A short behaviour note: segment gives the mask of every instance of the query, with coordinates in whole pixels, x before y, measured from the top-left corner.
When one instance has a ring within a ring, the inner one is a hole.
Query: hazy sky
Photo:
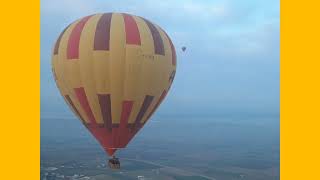
[[[42,116],[71,115],[56,87],[51,72],[51,51],[56,39],[64,27],[74,20],[87,15],[99,12],[125,12],[144,17],[161,26],[169,35],[172,39],[177,51],[178,63],[176,77],[170,92],[165,101],[158,110],[159,115],[205,115],[228,114],[232,115],[243,114],[279,114],[279,0],[262,1],[252,0],[163,0],[159,1],[149,0],[41,0],[41,110]],[[181,47],[186,45],[187,51],[182,54]]]

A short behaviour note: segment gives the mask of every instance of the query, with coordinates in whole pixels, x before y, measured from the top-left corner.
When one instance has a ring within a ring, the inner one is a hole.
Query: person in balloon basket
[[[120,169],[120,163],[119,159],[114,156],[113,157],[112,159],[109,159],[108,164],[111,169]]]

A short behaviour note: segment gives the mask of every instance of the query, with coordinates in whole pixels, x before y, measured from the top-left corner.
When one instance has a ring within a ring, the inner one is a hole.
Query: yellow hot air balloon
[[[148,120],[163,100],[169,90],[175,75],[176,69],[176,55],[174,46],[168,35],[160,27],[149,21],[141,17],[122,13],[105,13],[103,14],[96,14],[84,17],[74,22],[65,28],[58,38],[53,49],[52,62],[52,68],[56,83],[62,95],[67,103],[85,126],[99,142],[111,157],[117,149],[126,147],[129,142]]]

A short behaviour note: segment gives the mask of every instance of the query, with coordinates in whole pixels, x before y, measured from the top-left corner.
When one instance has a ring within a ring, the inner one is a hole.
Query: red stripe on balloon
[[[133,105],[133,101],[123,101],[122,105],[122,109],[120,121],[120,139],[119,146],[124,148],[128,142],[129,134],[129,129],[127,128],[128,120],[132,110]]]
[[[159,99],[148,116],[146,120],[146,121],[150,118],[161,103],[167,94],[167,92],[168,91],[164,90],[161,95]]]
[[[175,75],[176,71],[174,69],[170,75],[169,80],[170,83],[172,83],[175,77]]]
[[[70,25],[68,25],[61,33],[58,38],[55,44],[54,51],[55,56],[57,54],[58,54],[60,43],[61,39],[65,32],[68,28]]]
[[[132,16],[127,14],[123,14],[125,26],[126,38],[126,43],[128,44],[141,45],[140,34],[137,24],[135,20]]]
[[[105,150],[109,156],[113,156],[114,154],[117,150],[118,149],[110,148],[105,148]]]
[[[109,50],[110,48],[110,33],[111,25],[112,13],[104,13],[100,18],[97,24],[94,40],[94,50]]]
[[[78,59],[79,57],[79,46],[81,34],[84,27],[86,23],[89,19],[92,16],[87,16],[80,20],[73,29],[71,33],[68,41],[67,50],[67,59]]]
[[[119,146],[120,131],[118,130],[120,130],[119,127],[113,127],[112,130],[112,147],[114,148],[118,148]]]
[[[120,127],[126,127],[127,123],[128,125],[128,120],[131,112],[132,110],[133,105],[133,101],[123,101],[122,105],[122,109],[120,121]]]
[[[80,118],[83,122],[84,120],[83,118],[75,106],[69,95],[65,95],[66,100],[68,101],[72,108],[75,112]]]
[[[168,35],[164,30],[162,30],[165,34],[169,41],[172,54],[172,65],[176,65],[176,53],[174,45],[172,42],[172,41]]]
[[[97,126],[92,126],[88,125],[90,126],[86,126],[87,128],[90,132],[96,139],[101,145],[105,150],[106,150],[111,147],[112,147],[111,136],[111,131],[106,131],[105,128]],[[110,155],[109,153],[110,157],[112,154]]]
[[[165,55],[165,53],[163,41],[161,37],[160,33],[154,24],[149,21],[145,19],[144,20],[149,28],[152,35],[154,44],[155,54],[164,55]]]
[[[127,139],[127,143],[125,144],[128,144],[131,140],[143,126],[145,124],[137,123],[139,124],[131,127],[133,128],[128,129],[129,133],[129,135]]]
[[[172,54],[172,65],[176,65],[176,53],[175,48],[171,40],[167,34],[168,39],[170,43],[171,50]]]
[[[85,91],[83,87],[79,87],[81,88],[74,88],[75,93],[81,106],[85,112],[90,122],[91,123],[96,126],[97,125],[96,122],[95,118],[90,107]]]
[[[102,115],[105,126],[110,132],[112,128],[112,122],[111,105],[111,99],[110,94],[98,94],[98,98]]]
[[[135,123],[134,128],[136,128],[140,123],[144,115],[148,109],[151,104],[152,100],[153,100],[154,96],[152,96],[146,95],[144,99],[143,103],[137,116],[135,120]]]

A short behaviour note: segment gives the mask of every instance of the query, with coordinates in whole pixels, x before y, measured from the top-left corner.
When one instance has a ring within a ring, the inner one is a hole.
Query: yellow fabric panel
[[[74,90],[74,86],[71,85],[70,78],[73,83],[73,79],[72,77],[76,75],[68,73],[69,67],[68,65],[69,61],[66,57],[67,51],[67,46],[69,38],[70,35],[72,30],[79,21],[79,19],[72,24],[69,27],[65,32],[60,41],[60,44],[58,54],[53,56],[56,56],[57,58],[55,70],[60,84],[61,84],[61,88],[58,88],[63,90],[65,94],[63,95],[69,95],[70,98],[77,109],[78,111],[84,119],[86,123],[90,123],[89,122],[88,118],[86,118],[86,114],[83,110],[75,94]],[[69,60],[72,61],[74,60]]]
[[[162,93],[158,94],[154,97],[152,102],[150,106],[146,112],[144,116],[141,120],[141,122],[142,124],[148,120],[147,117],[148,119],[149,115],[153,109],[156,105],[160,98],[161,94]]]
[[[57,55],[55,55],[53,56],[57,58],[57,62],[53,64],[55,64],[54,70],[55,69],[57,77],[62,86],[62,90],[63,89],[65,88],[66,91],[64,95],[70,94],[69,91],[68,86],[70,83],[66,74],[66,69],[65,71],[66,65],[65,66],[66,54],[67,45],[69,37],[69,36],[72,30],[78,21],[75,22],[69,26],[69,27],[61,38],[60,43],[59,50]],[[55,60],[54,58],[53,60]]]
[[[139,111],[143,101],[144,96],[141,92],[142,86],[143,85],[142,78],[142,60],[141,62],[142,55],[142,51],[140,47],[139,48],[133,47],[135,45],[127,45],[126,48],[126,74],[124,83],[125,93],[124,100],[130,100],[134,102],[133,105],[128,121],[128,123],[133,123]]]
[[[69,108],[70,110],[71,108],[71,110],[76,116],[77,118],[78,116],[78,121],[79,119],[82,123],[86,124],[88,122],[86,121],[80,117],[77,113],[72,107],[72,106],[68,101],[64,95],[63,97],[64,99],[67,104],[68,104]]]
[[[79,66],[81,81],[82,82],[81,87],[84,87],[85,91],[89,104],[94,116],[96,121],[99,125],[104,123],[102,117],[101,111],[100,110],[100,106],[96,90],[96,85],[94,71],[95,71],[94,66],[93,55],[94,37],[96,29],[96,25],[98,21],[101,16],[101,14],[97,15],[95,15],[91,17],[90,18],[86,23],[82,31],[80,39],[79,50],[79,60],[76,62],[79,62],[80,66]],[[71,61],[73,60],[69,60],[67,61]],[[74,67],[77,68],[79,67]]]
[[[109,51],[94,51],[93,54],[93,59],[92,59],[94,66],[94,77],[96,85],[96,90],[97,94],[109,94],[111,93],[110,82],[110,68],[111,70],[110,62],[110,57],[109,59],[110,54]]]
[[[93,58],[92,60],[94,72],[95,86],[96,90],[96,94],[110,94],[111,90],[110,85],[110,57],[110,52],[105,50],[93,50]],[[100,19],[103,14],[97,14],[98,18]],[[106,32],[107,34],[107,30],[105,30]],[[98,23],[98,22],[99,21],[95,22]]]
[[[65,96],[63,95],[67,95],[67,91],[65,87],[64,86],[63,84],[62,86],[63,79],[57,77],[61,74],[60,73],[59,70],[61,69],[57,68],[56,69],[58,61],[58,57],[57,56],[59,55],[53,55],[52,60],[52,70],[56,79],[55,78],[56,84],[61,94],[61,95]],[[57,72],[58,70],[58,74]]]
[[[162,84],[165,89],[168,90],[170,83],[169,79],[171,75],[171,73],[177,68],[173,65],[172,64],[172,55],[171,46],[169,40],[166,35],[161,28],[158,27],[160,26],[155,25],[158,30],[159,31],[164,44],[165,54],[165,56],[162,56],[162,59],[160,59],[166,63],[160,64],[158,65],[161,66],[164,73],[162,74],[164,75],[163,78],[164,79],[163,84]]]
[[[71,105],[68,101],[65,96],[68,95],[67,91],[65,86],[61,84],[61,78],[60,80],[56,79],[54,80],[56,80],[56,84],[59,90],[61,95],[72,111],[78,118],[80,120],[84,123],[82,119],[76,112],[72,107]],[[52,58],[52,70],[55,75],[57,74],[55,69],[57,66],[57,62],[58,60],[57,55],[54,55]]]
[[[154,55],[154,48],[152,36],[150,31],[148,27],[142,19],[133,15],[134,20],[135,20],[139,30],[141,44],[140,49],[142,50],[138,51],[132,52],[131,45],[127,45],[127,58],[130,62],[129,69],[132,72],[129,72],[131,77],[135,81],[132,81],[132,85],[133,89],[128,90],[136,92],[135,93],[133,98],[134,102],[131,113],[129,117],[128,123],[134,123],[137,116],[140,110],[145,97],[148,93],[148,89],[146,89],[146,84],[150,83],[144,80],[150,78],[150,69],[146,69],[146,62],[153,60],[151,59]],[[132,55],[135,57],[131,59]],[[145,73],[149,71],[149,74]]]
[[[155,57],[154,61],[150,61],[152,62],[152,73],[149,75],[154,78],[153,79],[152,83],[148,85],[153,88],[153,90],[152,94],[155,96],[150,106],[146,112],[145,115],[141,121],[143,123],[147,120],[148,116],[151,112],[158,102],[163,91],[168,89],[169,85],[168,81],[173,67],[171,61],[171,47],[169,42],[165,35],[158,26],[155,25],[161,36],[163,42],[165,53],[165,55],[155,55]]]
[[[110,72],[111,103],[112,117],[112,124],[120,123],[120,118],[122,107],[123,96],[124,86],[123,82],[124,78],[124,74],[125,68],[124,69],[125,61],[125,46],[126,42],[125,37],[125,31],[124,22],[122,14],[117,13],[113,13],[111,22],[110,37],[110,67],[111,65]]]
[[[67,60],[63,63],[64,65],[64,72],[67,79],[68,86],[73,87],[81,87],[82,85],[81,81],[80,64],[78,60]]]
[[[153,95],[155,86],[151,86],[154,79],[153,73],[154,61],[155,60],[154,47],[152,35],[147,25],[144,20],[138,17],[135,17],[139,30],[140,34],[141,42],[142,56],[140,60],[141,64],[141,68],[140,75],[141,77],[139,87],[139,92],[141,96],[141,100],[143,101],[145,96],[148,95]]]
[[[141,47],[136,45],[126,45],[126,50],[125,67],[124,88],[124,100],[138,101],[141,100],[141,93],[140,95],[138,86],[142,86],[139,83],[141,82],[141,78],[140,73],[142,69],[141,63],[142,53]]]
[[[137,24],[139,30],[141,42],[141,47],[143,55],[154,55],[154,47],[152,35],[149,29],[149,28],[143,19],[139,17],[135,16],[133,16],[133,17]]]

